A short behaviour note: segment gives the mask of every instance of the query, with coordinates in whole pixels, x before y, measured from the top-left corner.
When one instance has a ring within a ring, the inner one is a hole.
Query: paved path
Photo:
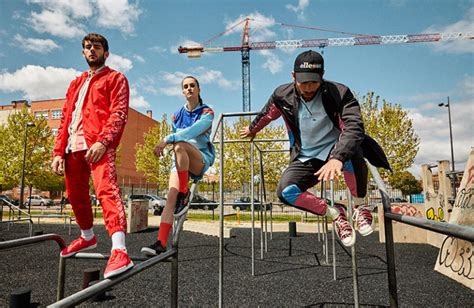
[[[275,232],[265,259],[256,261],[256,275],[251,277],[250,248],[250,229],[241,228],[231,231],[232,237],[225,240],[225,252],[224,305],[231,307],[284,307],[305,306],[328,307],[353,305],[351,266],[350,257],[337,245],[338,280],[332,280],[332,267],[321,264],[323,258],[321,246],[314,233],[305,233],[293,241],[293,256],[288,256],[288,241],[286,232]],[[401,306],[416,306],[421,307],[446,306],[469,307],[474,302],[473,291],[432,270],[439,250],[428,245],[412,244],[396,244],[398,289]],[[58,258],[59,249],[53,242],[0,252],[0,307],[8,306],[9,294],[15,288],[26,286],[32,288],[32,301],[42,307],[55,301]],[[179,306],[217,307],[218,302],[218,237],[185,230],[181,237],[181,246],[179,258]],[[103,302],[86,302],[83,307],[115,306],[130,307],[169,307],[170,265],[166,262],[137,275],[128,281],[116,286],[109,293],[108,300]],[[358,238],[360,298],[361,306],[388,306],[388,297],[384,245],[378,242],[378,233],[365,238]],[[82,283],[82,270],[96,266],[103,272],[106,262],[91,260],[70,260],[67,265],[66,295],[79,291]],[[141,246],[151,243],[156,237],[156,227],[146,232],[131,234],[127,237],[128,248],[131,254],[137,254]],[[6,240],[28,236],[26,225],[15,225],[11,231],[6,231],[5,225],[0,225],[0,239]],[[68,242],[79,234],[76,226],[72,236],[67,236],[68,230],[59,224],[35,226],[35,230],[41,229],[46,233],[59,233]],[[98,238],[97,252],[107,252],[110,248],[110,241],[102,224],[95,227]],[[256,233],[257,242],[260,236]]]

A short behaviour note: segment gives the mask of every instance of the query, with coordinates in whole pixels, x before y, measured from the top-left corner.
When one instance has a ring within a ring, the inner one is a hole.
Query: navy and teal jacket
[[[328,116],[333,123],[335,128],[340,131],[339,137],[328,158],[334,158],[339,160],[345,162],[362,150],[363,156],[367,158],[371,164],[377,167],[381,167],[391,170],[388,161],[384,152],[378,143],[369,136],[365,134],[362,117],[359,104],[348,87],[342,84],[335,82],[324,80],[318,91],[322,91],[322,102],[325,110]],[[277,87],[266,104],[250,125],[249,130],[255,134],[262,129],[272,121],[282,116],[285,122],[287,128],[290,141],[290,160],[292,161],[297,158],[300,152],[302,143],[298,114],[298,103],[300,98],[294,83],[288,83]]]
[[[214,111],[208,106],[204,104],[201,104],[191,111],[187,111],[186,106],[182,107],[172,115],[172,129],[173,133],[165,137],[165,142],[169,144],[179,142],[186,142],[192,144],[201,151],[210,152],[215,158],[215,152],[214,147],[210,140],[210,138],[214,116]]]

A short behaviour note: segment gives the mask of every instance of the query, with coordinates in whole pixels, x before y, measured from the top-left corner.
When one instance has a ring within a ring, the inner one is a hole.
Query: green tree
[[[383,148],[388,158],[394,173],[398,173],[404,171],[412,165],[419,148],[420,139],[414,130],[412,121],[408,116],[408,112],[402,109],[399,104],[392,104],[383,99],[380,107],[380,96],[374,96],[374,92],[369,92],[367,95],[362,97],[361,103],[361,107],[366,133],[375,139]],[[386,177],[386,171],[381,169],[381,175]]]
[[[422,186],[421,181],[416,179],[414,175],[407,171],[396,173],[389,177],[389,182],[391,186],[401,191],[403,195],[419,194],[423,190]]]
[[[40,182],[44,172],[49,169],[49,165],[51,160],[53,141],[50,128],[47,125],[47,121],[43,117],[36,119],[29,113],[27,108],[24,108],[18,112],[10,114],[6,125],[0,125],[0,186],[4,189],[8,187],[16,186],[20,184],[21,179],[24,144],[25,129],[28,129],[25,160],[25,187],[34,185],[36,183]],[[26,123],[33,122],[35,126],[26,128]]]
[[[249,188],[251,184],[250,146],[248,142],[239,142],[237,143],[226,143],[224,149],[224,164],[225,168],[224,172],[224,176],[226,180],[226,189],[229,185],[233,189],[243,189],[247,184]],[[288,163],[289,155],[280,152],[262,153],[265,186],[268,191],[274,191],[281,175]],[[249,126],[251,120],[241,117],[231,125],[225,120],[224,134],[225,140],[240,140],[239,131],[243,128]],[[287,139],[286,129],[282,125],[276,126],[270,125],[258,133],[256,139]],[[257,142],[256,145],[261,150],[278,150],[287,149],[287,142]],[[255,148],[254,157],[254,172],[260,179],[259,152]],[[215,166],[219,170],[218,158],[217,157]]]
[[[171,154],[165,155],[159,158],[155,156],[154,151],[155,147],[159,144],[162,139],[171,132],[171,127],[167,120],[166,113],[160,122],[149,130],[144,136],[144,144],[136,144],[136,161],[135,163],[137,170],[143,172],[148,181],[148,182],[157,184],[159,188],[167,187],[168,185],[169,174],[171,166]],[[170,149],[168,146],[165,151]]]

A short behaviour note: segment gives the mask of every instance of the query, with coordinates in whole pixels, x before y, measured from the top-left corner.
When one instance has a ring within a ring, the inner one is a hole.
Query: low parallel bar
[[[405,215],[389,212],[383,213],[387,218],[403,223],[424,229],[451,236],[468,241],[474,242],[474,228],[466,226],[447,223],[439,222],[432,220],[425,219],[412,216]]]
[[[113,286],[131,277],[156,264],[176,255],[177,255],[177,249],[171,249],[155,257],[146,260],[136,265],[131,269],[116,277],[108,279],[101,280],[101,281],[89,287],[71,295],[63,299],[48,306],[49,307],[68,307],[77,305],[99,294],[104,292],[109,289]],[[81,257],[86,257],[84,253],[82,254],[77,254]],[[101,254],[86,254],[88,255],[92,255],[96,256]]]
[[[18,239],[7,241],[0,242],[0,250],[19,247],[29,245],[36,243],[47,241],[54,241],[58,244],[60,249],[62,250],[62,249],[66,248],[66,246],[64,240],[59,235],[55,234],[44,234],[46,235],[42,235],[25,238]]]

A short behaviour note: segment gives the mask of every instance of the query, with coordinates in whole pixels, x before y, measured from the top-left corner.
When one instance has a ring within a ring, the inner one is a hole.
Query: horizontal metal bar
[[[227,143],[248,143],[253,142],[257,143],[270,142],[289,142],[289,140],[287,139],[255,139],[251,141],[250,139],[234,139],[230,140],[225,140],[222,142]],[[215,141],[212,143],[218,144],[221,142],[219,141]]]
[[[62,237],[56,234],[44,234],[46,235],[42,235],[25,238],[18,239],[7,241],[0,242],[0,250],[19,247],[28,245],[32,244],[51,240],[57,242],[61,250],[65,248],[66,248],[65,242],[64,241]]]
[[[224,117],[228,117],[245,116],[250,116],[259,114],[259,112],[230,112],[228,113],[222,113],[222,116]]]
[[[33,224],[32,220],[29,218],[19,218],[21,219],[8,220],[4,220],[0,221],[0,223],[13,223],[21,221],[28,221]]]
[[[103,260],[107,260],[109,259],[111,254],[110,253],[106,254],[98,253],[78,253],[73,256],[72,256],[67,259],[73,259],[71,258],[78,259],[90,259]],[[145,261],[149,259],[150,259],[150,257],[140,256],[135,256],[129,255],[130,259],[134,261]]]
[[[109,289],[113,286],[129,278],[154,265],[172,256],[177,253],[177,249],[172,249],[149,259],[136,265],[131,269],[115,277],[103,280],[89,287],[71,295],[63,299],[48,306],[49,307],[69,307],[77,305],[99,294],[104,292]]]
[[[474,243],[474,228],[466,226],[446,223],[405,215],[389,212],[385,212],[384,214],[387,218],[403,223],[418,227],[424,229],[447,235],[466,240]]]

